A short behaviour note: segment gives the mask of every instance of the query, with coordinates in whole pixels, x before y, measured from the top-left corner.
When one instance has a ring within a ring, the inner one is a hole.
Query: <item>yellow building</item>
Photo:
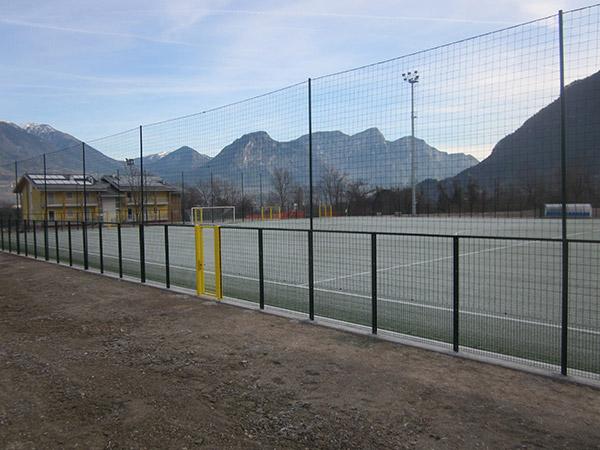
[[[26,220],[84,221],[84,204],[86,208],[85,221],[120,222],[139,221],[141,209],[141,190],[139,184],[128,182],[115,176],[103,176],[99,178],[92,176],[73,175],[57,174],[47,175],[44,181],[44,174],[25,174],[17,183],[14,192],[20,195],[22,216]],[[174,187],[169,185],[159,178],[147,176],[144,181],[144,221],[181,221],[181,193]],[[85,182],[86,201],[84,202],[84,184]]]
[[[141,209],[141,191],[138,177],[132,177],[103,176],[102,181],[108,183],[110,187],[103,198],[103,207],[104,221],[118,221],[123,222],[139,220]],[[159,177],[151,176],[144,176],[144,221],[166,221],[175,222],[181,220],[181,194],[179,190],[168,184]]]

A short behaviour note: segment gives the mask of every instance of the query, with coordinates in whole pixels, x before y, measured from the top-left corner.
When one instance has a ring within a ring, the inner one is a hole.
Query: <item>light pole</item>
[[[416,117],[414,111],[414,85],[418,82],[419,78],[418,71],[408,72],[402,74],[404,80],[410,84],[411,90],[411,176],[412,198],[411,212],[413,216],[416,216],[416,191],[415,168],[416,164],[415,157],[415,119]]]

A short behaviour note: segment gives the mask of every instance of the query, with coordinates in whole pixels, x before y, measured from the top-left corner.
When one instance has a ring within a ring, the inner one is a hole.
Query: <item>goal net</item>
[[[281,208],[278,206],[265,206],[261,207],[261,219],[262,221],[269,220],[281,220]]]
[[[206,207],[198,206],[191,209],[192,222],[196,225],[207,224],[222,223],[235,222],[236,218],[235,206],[216,206]]]

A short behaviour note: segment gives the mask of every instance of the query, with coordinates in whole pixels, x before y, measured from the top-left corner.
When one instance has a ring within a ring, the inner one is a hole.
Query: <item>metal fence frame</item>
[[[318,234],[358,235],[370,238],[371,286],[371,309],[370,328],[373,335],[378,334],[378,296],[377,261],[378,237],[388,236],[401,237],[432,238],[446,241],[452,245],[452,337],[451,348],[456,353],[461,352],[460,313],[460,284],[461,280],[460,261],[460,242],[470,240],[492,240],[530,242],[541,242],[561,244],[566,251],[563,256],[568,255],[569,244],[600,244],[600,240],[560,238],[463,235],[420,233],[353,231],[271,228],[225,225],[219,228],[233,232],[252,231],[256,232],[258,241],[257,256],[259,292],[258,306],[261,310],[265,310],[264,234],[276,232],[307,234],[309,250],[313,247],[313,235]],[[54,228],[55,263],[70,267],[79,266],[86,271],[92,269],[88,256],[88,245],[83,245],[84,261],[82,265],[74,263],[71,233],[72,228],[80,228],[83,232],[90,227],[97,228],[100,240],[98,262],[93,269],[101,273],[105,273],[102,239],[103,226],[117,227],[118,269],[112,273],[123,279],[122,223],[56,222],[44,221],[41,225],[11,218],[7,219],[0,217],[0,248],[3,252],[26,256],[37,259],[37,234],[36,229],[44,235],[44,259],[50,263],[50,248],[47,238],[50,230]],[[194,228],[191,224],[146,224],[145,227],[161,227],[164,231],[164,238],[161,246],[165,256],[163,287],[170,288],[175,286],[170,276],[169,248],[169,230],[174,227]],[[569,369],[568,337],[570,328],[568,315],[562,311],[561,318],[560,371],[561,375],[568,375]],[[314,285],[314,253],[309,251],[308,269],[309,275],[307,310],[307,318],[311,321],[315,320]],[[61,259],[58,242],[59,229],[67,228],[67,244],[68,260]],[[29,255],[27,245],[22,252],[18,243],[14,248],[12,242],[18,242],[16,229],[22,230],[24,242],[29,242],[28,235],[33,234],[33,255]],[[144,283],[148,280],[144,271],[145,261],[144,242],[139,240],[140,271],[139,282]]]
[[[314,215],[313,144],[313,121],[312,78],[307,79],[307,99],[308,103],[306,128],[308,132],[308,182],[309,192],[308,209],[309,227],[305,229],[246,227],[231,225],[221,227],[230,230],[256,230],[258,238],[259,304],[261,309],[265,309],[264,234],[276,231],[307,234],[308,249],[308,319],[315,320],[314,275],[314,233],[338,233],[368,236],[371,243],[371,328],[373,335],[378,333],[377,286],[377,253],[378,237],[389,236],[427,237],[447,240],[452,243],[453,281],[452,347],[455,352],[460,351],[460,262],[459,253],[461,240],[492,239],[559,243],[561,247],[561,328],[560,373],[567,376],[569,367],[568,341],[569,337],[569,245],[579,243],[599,244],[600,240],[588,240],[572,239],[568,237],[567,204],[568,200],[567,183],[567,132],[566,119],[564,34],[563,15],[562,9],[556,16],[558,23],[558,72],[557,81],[560,103],[560,190],[562,210],[560,238],[466,235],[364,231],[342,231],[315,229],[313,222]],[[83,221],[50,222],[48,215],[48,202],[46,154],[43,158],[44,182],[44,208],[46,216],[41,220],[25,221],[14,217],[0,218],[1,250],[21,254],[21,233],[23,233],[24,255],[29,256],[28,236],[33,229],[33,258],[38,258],[38,238],[35,230],[40,228],[43,234],[43,258],[50,262],[49,231],[54,228],[56,243],[59,238],[59,227],[68,227],[68,265],[73,266],[71,227],[81,228],[83,243],[83,269],[90,269],[88,234],[88,227],[98,227],[100,240],[99,270],[102,274],[105,270],[103,259],[102,226],[117,226],[118,238],[118,276],[123,278],[123,257],[121,229],[126,224],[88,220],[86,182],[83,183]],[[139,126],[140,187],[142,197],[141,212],[137,225],[139,229],[139,264],[140,282],[146,282],[146,254],[145,227],[151,225],[144,217],[144,174],[143,167],[144,149],[143,126]],[[165,285],[168,289],[172,284],[169,257],[169,228],[175,226],[185,226],[182,213],[182,225],[164,224],[165,280]],[[81,142],[83,178],[87,175],[86,159],[86,142]],[[181,208],[183,213],[183,202],[185,179],[182,171],[181,176]],[[61,258],[56,244],[56,263],[67,264]],[[18,177],[19,161],[14,161],[15,183]],[[22,203],[16,193],[16,205]],[[13,233],[15,238],[13,247]]]

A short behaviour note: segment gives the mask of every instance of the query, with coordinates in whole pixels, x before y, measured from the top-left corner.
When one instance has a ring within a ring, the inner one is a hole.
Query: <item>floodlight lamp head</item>
[[[403,80],[412,84],[418,82],[419,78],[418,71],[415,70],[414,72],[410,71],[405,73],[402,73]]]

